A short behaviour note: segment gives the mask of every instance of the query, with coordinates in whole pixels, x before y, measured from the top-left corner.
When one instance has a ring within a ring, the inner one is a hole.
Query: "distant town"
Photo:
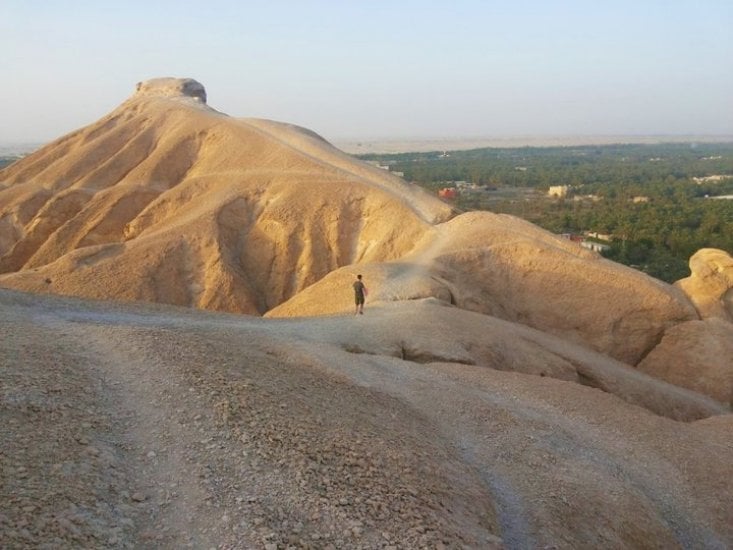
[[[485,148],[462,151],[438,150],[427,152],[361,156],[368,162],[423,187],[461,210],[486,210],[517,215],[616,261],[632,266],[669,283],[689,274],[687,260],[698,248],[713,247],[733,252],[733,145],[732,141],[721,143],[668,143],[597,145],[560,147]]]

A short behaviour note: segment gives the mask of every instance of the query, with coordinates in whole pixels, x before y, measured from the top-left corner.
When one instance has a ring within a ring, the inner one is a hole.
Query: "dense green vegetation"
[[[692,179],[714,175],[733,175],[733,143],[713,144],[696,144],[624,145],[501,149],[493,148],[454,152],[412,153],[393,155],[366,155],[361,158],[388,164],[392,170],[404,172],[405,178],[433,190],[461,181],[477,184],[479,189],[462,190],[455,204],[463,210],[483,209],[517,215],[556,233],[582,233],[588,231],[611,235],[610,249],[604,253],[609,258],[638,268],[660,279],[671,282],[689,274],[687,266],[690,255],[700,248],[715,247],[733,253],[733,200],[716,200],[708,197],[733,195],[733,178],[699,182]],[[559,199],[547,197],[548,187],[570,185],[568,196]]]

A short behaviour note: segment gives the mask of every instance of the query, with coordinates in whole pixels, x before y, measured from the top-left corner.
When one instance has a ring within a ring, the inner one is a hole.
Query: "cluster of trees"
[[[546,229],[559,233],[592,231],[613,236],[610,250],[605,253],[607,257],[642,270],[657,278],[671,282],[689,275],[688,263],[689,257],[701,248],[710,247],[726,250],[733,253],[733,200],[708,200],[683,196],[662,197],[652,196],[649,202],[636,203],[620,198],[596,201],[546,200],[536,201],[544,204],[540,211],[529,211],[531,215],[526,217]],[[517,203],[500,205],[498,210],[519,215]]]
[[[686,179],[713,174],[733,174],[733,144],[681,144],[627,144],[600,146],[498,148],[486,148],[463,151],[394,154],[390,155],[364,155],[359,158],[389,163],[393,169],[404,173],[406,179],[425,185],[464,180],[482,185],[524,187],[548,187],[554,185],[605,185],[609,183],[644,184],[652,180]]]
[[[713,175],[733,175],[733,143],[723,144],[677,144],[497,149],[452,152],[446,157],[442,152],[371,156],[405,173],[406,178],[431,189],[443,186],[449,181],[464,180],[498,190],[464,194],[457,199],[457,206],[464,210],[483,209],[517,215],[556,233],[579,233],[590,231],[612,235],[607,257],[642,270],[659,279],[672,282],[688,275],[688,258],[700,248],[713,247],[733,253],[733,200],[713,200],[705,197],[733,194],[733,178],[699,183],[692,178]],[[553,200],[546,195],[547,187],[557,185],[570,185],[570,196]],[[513,196],[504,192],[512,188],[519,192]],[[633,202],[641,196],[645,202]]]

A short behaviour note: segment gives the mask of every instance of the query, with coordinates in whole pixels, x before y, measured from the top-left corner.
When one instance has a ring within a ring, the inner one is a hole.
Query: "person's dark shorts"
[[[365,301],[365,298],[363,293],[356,293],[355,296],[355,304],[358,305],[363,305]]]

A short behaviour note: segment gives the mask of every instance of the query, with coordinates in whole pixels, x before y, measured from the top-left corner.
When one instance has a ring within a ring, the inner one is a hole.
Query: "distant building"
[[[712,176],[698,177],[692,177],[693,181],[699,185],[706,183],[716,183],[721,181],[727,179],[733,178],[733,175],[710,175]]]
[[[586,195],[573,195],[572,200],[576,202],[587,201],[597,202],[603,200],[603,197],[593,194],[590,194]]]
[[[448,187],[442,188],[438,191],[438,196],[441,198],[450,200],[455,199],[457,195],[457,191],[455,187]]]
[[[389,167],[390,166],[381,164],[381,162],[377,160],[367,160],[366,163],[378,168],[389,171]]]
[[[453,184],[459,191],[466,190],[474,190],[478,189],[479,185],[462,180],[460,181],[448,182]]]
[[[560,186],[550,186],[548,190],[548,195],[551,197],[556,197],[561,198],[566,197],[569,191],[569,185],[562,185]]]
[[[592,241],[583,241],[579,244],[583,247],[600,253],[611,248],[610,246],[605,244],[599,243]]]

